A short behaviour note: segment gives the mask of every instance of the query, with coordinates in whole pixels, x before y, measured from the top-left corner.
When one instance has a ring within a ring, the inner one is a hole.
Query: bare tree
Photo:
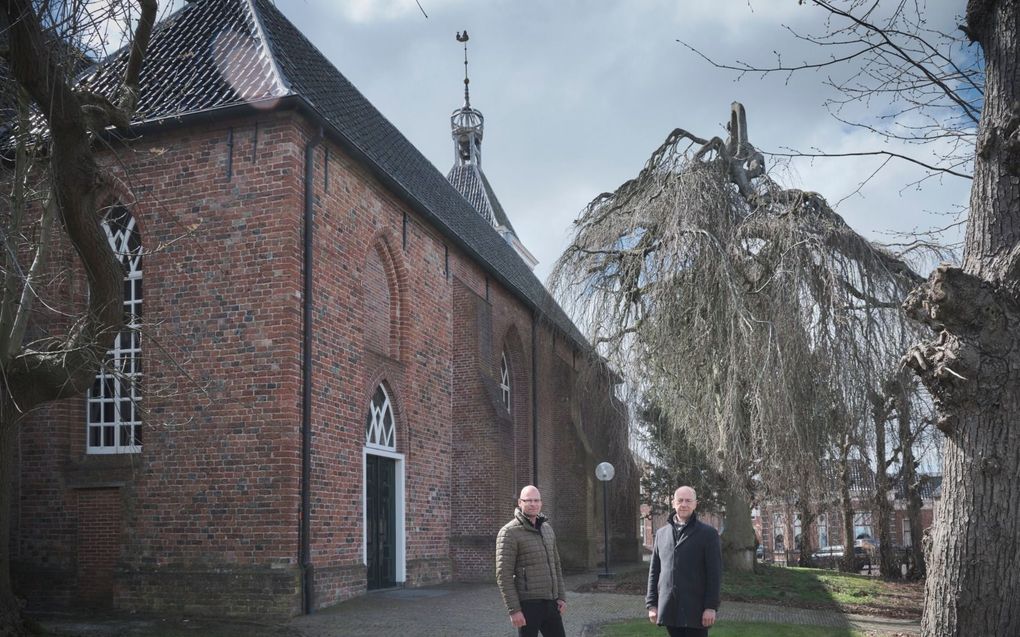
[[[871,392],[873,415],[873,443],[864,448],[867,454],[874,449],[874,457],[868,459],[875,467],[875,484],[873,508],[876,514],[874,527],[877,533],[880,568],[882,576],[890,578],[899,577],[901,559],[910,566],[906,576],[914,580],[923,577],[924,561],[920,546],[921,520],[921,486],[916,471],[918,462],[915,450],[925,437],[930,422],[921,416],[932,408],[930,397],[920,389],[911,371],[903,365],[888,373],[879,393]],[[890,497],[895,494],[906,499],[905,522],[911,530],[911,543],[906,556],[896,556],[892,547],[897,543],[891,533],[892,509]]]
[[[892,514],[892,507],[888,497],[891,490],[891,486],[888,475],[888,470],[891,463],[886,442],[887,425],[893,410],[893,405],[885,393],[870,392],[875,439],[875,488],[873,496],[873,508],[876,514],[874,522],[878,543],[880,574],[884,577],[891,577],[897,575],[889,530]]]
[[[903,306],[910,317],[934,331],[935,339],[911,348],[906,358],[935,400],[936,426],[944,434],[942,498],[928,548],[923,634],[927,637],[968,635],[980,637],[1015,633],[1020,625],[1020,586],[1015,575],[1020,568],[1020,533],[1014,516],[1020,502],[1015,486],[1020,478],[1020,439],[1013,426],[1020,412],[1020,362],[1017,358],[1020,269],[1020,188],[1017,184],[1020,159],[1020,55],[1017,42],[1020,6],[1005,0],[968,0],[960,32],[975,47],[952,54],[953,35],[944,42],[924,36],[924,3],[833,2],[815,0],[811,3],[824,11],[836,43],[842,39],[862,45],[855,58],[878,53],[877,66],[863,64],[860,78],[879,78],[877,83],[862,82],[858,98],[875,102],[889,98],[906,107],[885,120],[910,127],[909,114],[924,113],[937,131],[919,136],[959,140],[939,166],[953,170],[970,166],[973,175],[962,267],[940,266]],[[913,11],[913,25],[876,19],[878,8],[892,5],[894,17]],[[851,56],[835,55],[830,62],[834,67]],[[789,72],[797,69],[778,64],[774,70]]]
[[[595,199],[577,220],[574,239],[553,270],[552,284],[592,339],[618,366],[653,390],[661,407],[693,443],[705,451],[727,482],[733,501],[726,502],[727,518],[749,508],[748,477],[758,475],[777,486],[794,479],[787,466],[817,466],[828,435],[826,425],[816,418],[819,379],[874,377],[873,341],[901,329],[897,309],[909,289],[921,280],[900,260],[858,236],[816,193],[783,189],[765,174],[763,158],[748,141],[743,107],[734,104],[729,141],[702,139],[677,128],[655,152],[637,178]],[[727,561],[730,567],[752,568],[753,537],[748,527],[746,541],[736,543]]]
[[[922,168],[923,180],[933,177],[970,179],[973,168],[973,150],[984,93],[984,60],[970,48],[962,30],[950,31],[931,26],[924,0],[884,3],[873,0],[809,0],[803,3],[822,11],[823,21],[819,31],[806,33],[788,27],[792,40],[817,56],[800,59],[775,49],[772,64],[742,61],[720,62],[685,42],[680,43],[717,68],[736,72],[739,77],[777,74],[786,77],[803,72],[824,73],[823,83],[831,90],[823,106],[839,123],[865,130],[886,145],[905,146],[913,151],[898,152],[886,149],[842,154],[823,149],[790,150],[771,154],[810,157],[830,157],[872,155],[891,161],[905,161]]]
[[[905,369],[896,379],[895,403],[897,426],[897,439],[900,467],[898,480],[902,494],[906,501],[906,523],[910,531],[911,543],[905,560],[909,567],[906,574],[907,579],[923,579],[927,571],[921,543],[923,529],[921,520],[922,498],[922,478],[917,472],[920,456],[925,453],[921,446],[931,435],[931,419],[925,414],[932,409],[931,401],[926,392],[922,392],[917,380],[907,376],[912,374],[911,370]]]
[[[124,322],[122,279],[123,271],[108,242],[99,208],[111,181],[94,156],[96,133],[112,125],[126,126],[137,102],[138,77],[158,8],[155,0],[138,0],[139,15],[131,16],[133,5],[114,0],[103,6],[87,2],[54,3],[26,0],[0,1],[0,33],[3,37],[3,60],[10,90],[7,104],[20,104],[20,114],[11,134],[16,146],[10,197],[4,200],[3,296],[0,300],[0,442],[0,584],[0,634],[20,634],[23,630],[10,579],[10,513],[16,432],[26,413],[46,402],[84,393],[91,384],[104,356]],[[51,244],[58,241],[54,230],[70,243],[88,282],[85,310],[63,334],[31,341],[26,338],[29,313],[37,293],[37,276],[44,269]],[[73,85],[80,57],[78,45],[92,37],[86,31],[125,17],[137,18],[129,59],[119,95],[112,101]],[[40,211],[36,241],[22,241],[31,211]],[[30,190],[41,187],[43,201],[34,206]],[[31,267],[21,267],[26,253]]]

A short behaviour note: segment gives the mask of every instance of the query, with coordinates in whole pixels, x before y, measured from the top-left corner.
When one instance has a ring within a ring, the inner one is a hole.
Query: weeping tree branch
[[[658,147],[637,177],[593,200],[575,223],[574,239],[556,265],[551,278],[554,290],[605,355],[655,397],[656,403],[732,484],[747,484],[750,471],[783,485],[785,466],[819,466],[830,436],[825,416],[839,403],[848,427],[868,409],[862,390],[899,356],[890,340],[908,328],[899,317],[899,305],[921,278],[899,259],[854,232],[817,193],[783,189],[765,174],[763,156],[750,144],[743,107],[733,105],[729,139],[704,139],[678,128]],[[868,344],[889,336],[889,344]]]

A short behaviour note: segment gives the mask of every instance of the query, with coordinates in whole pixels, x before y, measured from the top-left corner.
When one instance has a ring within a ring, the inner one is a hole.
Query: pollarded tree
[[[973,176],[961,267],[939,266],[903,306],[909,316],[932,330],[936,338],[911,348],[906,358],[935,401],[936,425],[942,433],[942,497],[928,548],[923,633],[926,637],[1006,635],[1020,630],[1020,529],[1015,516],[1020,507],[1020,436],[1014,427],[1020,416],[1020,360],[1017,356],[1020,274],[1020,140],[1020,50],[1020,4],[1010,0],[968,0],[959,33],[972,49],[959,51],[955,34],[934,32],[927,24],[925,3],[879,3],[865,0],[809,1],[825,13],[828,32],[808,39],[827,47],[826,59],[815,64],[776,65],[782,73],[823,66],[833,68],[851,59],[867,61],[850,75],[856,82],[834,85],[838,92],[850,87],[837,102],[867,101],[882,118],[856,122],[873,132],[920,143],[954,140],[949,152],[938,154],[936,168],[944,174],[970,168]],[[917,114],[932,126],[916,129]],[[736,64],[740,71],[770,71]],[[891,7],[881,18],[878,11]]]
[[[858,380],[879,377],[875,372],[888,366],[889,348],[877,344],[894,338],[903,325],[896,308],[920,278],[901,261],[856,234],[816,193],[783,189],[765,174],[763,159],[747,139],[743,107],[734,104],[729,141],[702,139],[677,128],[655,152],[637,178],[593,200],[575,223],[575,238],[558,262],[552,276],[553,285],[593,341],[610,360],[652,392],[672,422],[710,457],[736,499],[726,503],[728,517],[749,511],[748,477],[755,476],[776,486],[799,478],[787,468],[818,466],[829,434],[828,423],[817,418],[821,397],[840,398],[849,390],[866,391]],[[753,563],[753,537],[750,541],[734,544],[728,565],[750,569]],[[843,386],[835,391],[819,391],[831,378]]]
[[[1020,632],[1020,530],[1015,513],[1020,509],[1020,386],[1020,124],[1020,3],[1004,0],[972,0],[966,5],[966,34],[981,47],[985,62],[984,100],[974,157],[974,174],[962,267],[940,266],[904,305],[909,316],[931,327],[938,337],[912,348],[907,358],[935,399],[938,427],[944,434],[942,496],[930,546],[922,632],[929,637],[989,637]]]
[[[24,631],[10,582],[10,515],[16,432],[26,414],[42,403],[84,393],[93,382],[104,355],[124,323],[122,268],[108,241],[99,206],[111,182],[95,158],[96,133],[110,126],[126,126],[137,102],[138,77],[156,15],[157,0],[138,0],[136,4],[113,0],[107,3],[1,0],[0,5],[0,36],[4,90],[0,112],[14,120],[5,122],[5,145],[11,150],[10,195],[0,203],[3,228],[3,287],[0,302],[0,547],[0,634],[18,635]],[[85,310],[63,335],[34,340],[27,340],[29,317],[51,245],[58,241],[54,233],[61,233],[74,249],[88,283]],[[113,102],[72,83],[80,62],[79,47],[103,36],[95,31],[119,20],[136,20],[130,54],[119,97]],[[36,232],[26,232],[32,210],[40,212]],[[33,192],[42,192],[35,203]]]

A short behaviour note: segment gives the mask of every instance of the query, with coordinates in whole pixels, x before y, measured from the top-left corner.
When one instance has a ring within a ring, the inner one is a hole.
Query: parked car
[[[819,568],[837,569],[842,561],[844,554],[844,547],[841,545],[834,545],[822,548],[812,554],[812,559]],[[870,557],[864,547],[858,546],[853,547],[854,557],[854,570],[858,572],[868,565],[870,565]]]

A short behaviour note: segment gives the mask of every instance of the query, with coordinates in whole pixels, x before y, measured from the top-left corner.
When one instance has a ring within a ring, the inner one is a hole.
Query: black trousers
[[[669,637],[708,637],[709,632],[708,629],[698,628],[666,626]]]
[[[537,637],[541,631],[542,637],[565,637],[565,631],[558,608],[556,600],[521,600],[521,608],[526,620],[526,625],[518,629],[520,637]]]

